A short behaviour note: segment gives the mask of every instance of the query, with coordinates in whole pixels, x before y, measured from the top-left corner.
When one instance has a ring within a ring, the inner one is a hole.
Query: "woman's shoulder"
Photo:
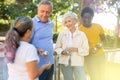
[[[31,49],[35,49],[34,45],[31,44],[27,42],[20,42],[20,47]]]
[[[79,34],[86,34],[82,31],[77,29],[76,32]]]
[[[92,23],[92,26],[97,27],[102,27],[100,24],[96,23]]]
[[[86,36],[85,32],[84,32],[80,30],[76,30],[77,34],[78,35],[82,37],[86,37]]]

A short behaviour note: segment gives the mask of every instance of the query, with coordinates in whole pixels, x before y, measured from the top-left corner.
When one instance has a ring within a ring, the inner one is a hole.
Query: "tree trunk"
[[[81,23],[81,11],[83,7],[83,0],[80,0],[78,1],[79,5],[79,10],[78,19],[80,25]]]
[[[90,6],[89,5],[86,1],[87,0],[80,0],[78,1],[79,5],[79,12],[78,16],[79,24],[81,24],[81,13],[82,9],[86,6]]]
[[[58,27],[57,20],[57,14],[56,17],[55,24],[56,22],[55,28],[55,32],[57,32],[57,25]]]
[[[120,24],[119,23],[120,20],[118,16],[117,19],[117,25],[115,31],[115,39],[113,47],[115,47],[116,48],[118,44],[119,31]]]

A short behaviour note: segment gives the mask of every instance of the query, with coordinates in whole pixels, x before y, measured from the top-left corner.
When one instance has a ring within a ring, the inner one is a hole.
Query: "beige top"
[[[78,52],[72,52],[71,56],[70,60],[71,58],[71,66],[83,66],[84,64],[84,56],[87,56],[89,53],[89,47],[87,38],[85,34],[84,33],[84,32],[77,30],[73,33],[73,35],[71,40],[72,42],[70,43],[72,43],[70,47],[73,47],[78,48]],[[71,32],[67,29],[62,31],[61,31],[59,35],[55,46],[55,50],[59,56],[59,63],[62,64],[68,65],[69,58],[70,57],[66,55],[62,55],[61,53],[64,49],[68,47],[69,40],[70,38],[68,37],[70,37],[69,33]]]

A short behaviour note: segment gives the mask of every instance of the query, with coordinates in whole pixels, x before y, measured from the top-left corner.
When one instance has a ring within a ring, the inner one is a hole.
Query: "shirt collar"
[[[43,22],[37,17],[39,16],[35,16],[35,18],[37,21],[38,22]],[[47,24],[51,23],[51,21],[49,18],[47,23],[49,23]]]
[[[79,30],[77,28],[73,34],[75,35],[79,34]],[[65,29],[67,30],[65,34],[70,34],[72,33],[68,30],[70,29]]]

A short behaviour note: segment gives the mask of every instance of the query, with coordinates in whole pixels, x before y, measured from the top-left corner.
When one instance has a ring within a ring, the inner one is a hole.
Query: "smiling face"
[[[50,5],[46,4],[43,4],[39,6],[38,9],[38,16],[41,21],[45,23],[47,22],[50,16],[52,11],[52,7]]]
[[[75,29],[76,20],[72,18],[66,17],[64,23],[64,24],[70,31]]]
[[[87,13],[84,13],[83,17],[82,15],[82,22],[85,27],[90,27],[92,22],[93,16],[92,18],[91,14]]]

